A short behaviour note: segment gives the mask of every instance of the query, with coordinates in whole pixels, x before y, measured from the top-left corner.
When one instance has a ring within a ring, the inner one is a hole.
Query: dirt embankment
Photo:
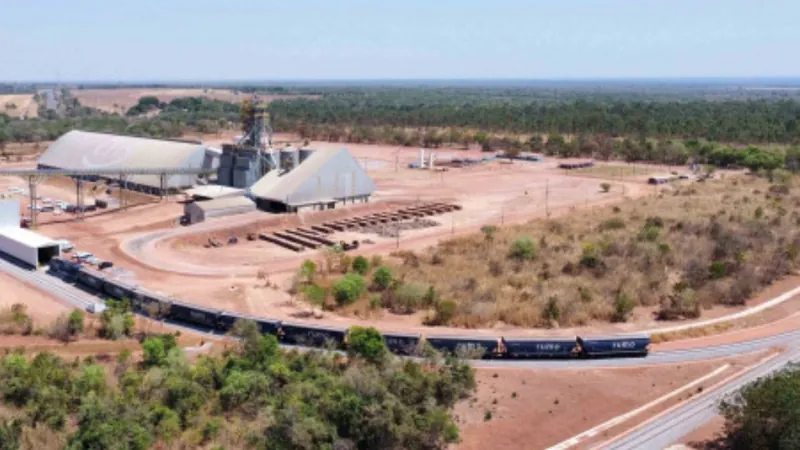
[[[647,404],[692,382],[728,364],[728,368],[719,375],[660,403],[607,432],[600,432],[595,439],[606,439],[667,408],[702,392],[702,387],[710,387],[715,381],[759,360],[765,355],[759,353],[732,359],[652,367],[609,369],[528,370],[518,369],[477,369],[478,390],[475,398],[458,404],[456,412],[461,430],[462,442],[454,448],[458,450],[499,449],[542,449],[562,442],[611,419]],[[587,448],[590,440],[585,440],[577,448]]]

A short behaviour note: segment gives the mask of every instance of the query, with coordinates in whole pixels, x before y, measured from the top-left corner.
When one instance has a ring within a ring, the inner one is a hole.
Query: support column
[[[84,187],[82,175],[75,178],[76,186],[76,219],[83,220],[85,212],[84,211],[85,204],[84,195]]]
[[[127,186],[127,175],[123,173],[120,173],[119,180],[119,197],[120,209],[125,209],[126,207],[125,190]]]
[[[169,196],[167,181],[167,174],[163,172],[160,176],[161,199],[162,200],[168,200]]]
[[[35,229],[38,223],[37,216],[38,215],[37,204],[37,176],[33,175],[28,177],[28,182],[30,210],[30,228]]]

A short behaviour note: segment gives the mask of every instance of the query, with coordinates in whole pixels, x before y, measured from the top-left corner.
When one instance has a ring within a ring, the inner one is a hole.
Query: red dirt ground
[[[477,369],[478,390],[475,399],[460,403],[455,409],[463,441],[454,448],[458,450],[499,449],[540,449],[557,444],[619,415],[623,414],[677,389],[709,373],[727,363],[732,365],[718,377],[727,376],[761,358],[764,354],[754,354],[735,359],[643,368],[607,369],[531,370],[509,369]],[[678,397],[669,399],[652,409],[634,417],[619,426],[625,429],[688,397],[688,393],[683,391]],[[613,429],[610,435],[598,434],[597,439],[607,439],[617,432]],[[703,383],[704,388],[713,385],[715,378]],[[492,420],[485,420],[486,411],[492,411]],[[586,441],[576,448],[586,448],[590,443]],[[698,389],[694,388],[688,392],[695,393]]]
[[[29,286],[10,276],[0,272],[0,309],[10,308],[13,304],[20,303],[27,306],[27,314],[33,319],[35,324],[44,325],[49,323],[62,314],[71,312],[72,308],[59,302],[49,295],[33,287]],[[1,337],[0,343],[5,341],[8,337]]]

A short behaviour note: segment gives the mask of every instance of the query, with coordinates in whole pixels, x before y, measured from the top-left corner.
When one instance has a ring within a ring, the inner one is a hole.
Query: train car
[[[78,274],[81,269],[81,265],[67,260],[61,259],[60,270],[69,275],[74,276]]]
[[[327,327],[316,325],[305,325],[297,323],[285,322],[281,322],[280,325],[279,337],[285,342],[290,344],[311,346],[314,347],[323,347],[330,344],[337,348],[343,348],[345,344],[345,340],[347,333],[347,329],[338,327]]]
[[[218,318],[221,312],[177,301],[170,301],[168,311],[166,314],[169,319],[179,322],[197,326],[216,329],[218,325]]]
[[[260,332],[264,334],[278,335],[281,323],[281,321],[262,318],[238,312],[221,311],[217,319],[217,331],[226,332],[230,331],[238,320],[250,320],[256,323]]]
[[[447,336],[426,336],[425,340],[435,349],[443,353],[454,354],[458,355],[460,352],[481,351],[482,348],[484,359],[499,354],[498,338],[488,337],[469,337]]]
[[[502,340],[505,356],[512,358],[566,358],[577,356],[577,342],[575,337],[569,338],[504,338]]]
[[[50,270],[55,271],[53,272],[61,271],[63,266],[63,260],[59,258],[53,258],[49,261],[48,265]]]
[[[650,336],[645,334],[635,334],[637,335],[619,336],[577,337],[581,357],[607,357],[636,356],[643,357],[648,355],[651,342]]]
[[[397,354],[408,355],[415,353],[421,340],[421,334],[384,333],[383,335],[386,346],[392,352]]]
[[[95,291],[102,292],[105,281],[104,277],[100,275],[87,270],[85,268],[81,268],[77,274],[77,282],[82,285]]]
[[[115,280],[106,279],[103,284],[103,292],[111,297],[122,300],[123,299],[133,302],[134,297],[137,295],[134,287],[125,283]]]
[[[144,315],[149,316],[152,314],[156,314],[169,307],[169,299],[160,295],[139,290],[137,296],[133,299],[132,304],[134,310]]]

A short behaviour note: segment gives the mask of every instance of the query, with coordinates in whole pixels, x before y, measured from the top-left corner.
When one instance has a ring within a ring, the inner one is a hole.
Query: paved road
[[[702,397],[698,397],[684,404],[655,421],[644,426],[603,448],[608,449],[623,450],[662,449],[679,440],[713,418],[717,413],[717,406],[722,399],[747,384],[759,378],[785,367],[788,363],[800,361],[800,341],[795,340],[788,351],[719,388]]]

